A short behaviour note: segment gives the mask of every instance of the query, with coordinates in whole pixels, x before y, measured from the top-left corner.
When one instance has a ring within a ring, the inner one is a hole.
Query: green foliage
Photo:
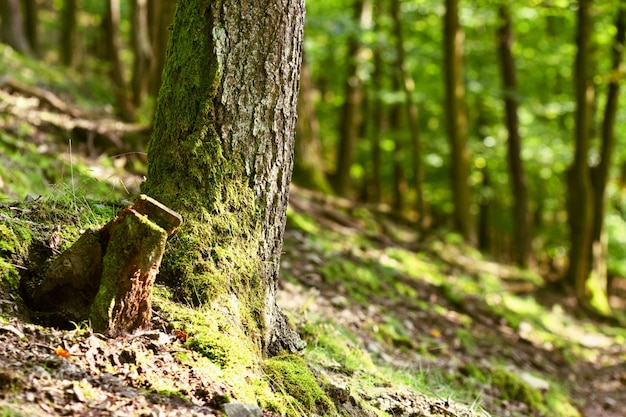
[[[607,266],[608,274],[614,276],[626,277],[626,221],[624,221],[623,217],[617,213],[611,213],[606,216],[605,221],[605,227],[608,238],[608,247]]]

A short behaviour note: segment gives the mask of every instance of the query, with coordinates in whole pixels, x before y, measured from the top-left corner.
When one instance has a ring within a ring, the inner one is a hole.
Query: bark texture
[[[191,0],[178,3],[171,32],[162,85],[158,99],[149,153],[148,178],[141,189],[183,215],[185,224],[171,242],[171,248],[164,258],[162,273],[164,280],[178,289],[181,297],[191,302],[211,305],[218,311],[227,311],[268,354],[302,348],[302,342],[290,328],[275,299],[293,157],[293,146],[304,17],[303,1]]]

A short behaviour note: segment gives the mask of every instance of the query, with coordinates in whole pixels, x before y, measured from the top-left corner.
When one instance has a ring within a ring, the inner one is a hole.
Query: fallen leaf
[[[438,329],[434,328],[430,328],[432,329],[429,329],[429,334],[436,338],[440,338],[441,337],[441,333]]]
[[[62,347],[57,347],[55,350],[55,354],[60,357],[68,358],[71,357],[71,353]]]
[[[188,335],[183,331],[178,329],[176,330],[175,331],[176,337],[183,343],[187,341],[188,337]]]

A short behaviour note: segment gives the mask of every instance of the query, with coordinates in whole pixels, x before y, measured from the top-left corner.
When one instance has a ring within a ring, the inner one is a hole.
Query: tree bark
[[[275,299],[292,163],[305,4],[300,0],[283,4],[277,1],[223,0],[189,0],[178,3],[170,37],[162,87],[158,99],[149,153],[148,176],[142,190],[181,214],[186,222],[173,240],[163,260],[161,278],[176,289],[179,297],[193,303],[211,305],[215,314],[229,314],[267,354],[276,354],[283,350],[294,351],[303,347],[301,341],[289,326]]]
[[[590,134],[592,109],[594,97],[594,89],[589,68],[591,62],[590,43],[592,33],[591,28],[591,0],[580,0],[578,14],[577,53],[575,63],[575,91],[576,97],[575,132],[575,150],[574,159],[568,173],[568,220],[570,228],[571,247],[569,253],[569,268],[567,274],[567,280],[573,287],[580,303],[584,306],[588,304],[588,295],[586,291],[586,283],[589,276],[591,264],[591,247],[593,227],[593,190],[591,185],[588,158],[591,140]]]
[[[363,84],[359,74],[361,63],[362,46],[359,33],[355,33],[349,41],[347,58],[348,64],[348,72],[345,86],[344,101],[340,123],[339,145],[334,179],[333,183],[336,193],[342,196],[346,196],[350,190],[351,182],[351,170],[354,152],[357,142],[362,121],[361,106],[363,98]],[[355,0],[353,4],[354,18],[360,29],[366,25],[371,15],[370,6],[368,0]]]
[[[467,118],[465,106],[465,91],[462,65],[464,34],[459,22],[458,11],[458,0],[446,0],[446,8],[444,18],[444,56],[445,78],[446,106],[448,137],[451,151],[449,164],[451,171],[451,186],[454,209],[454,224],[457,231],[468,241],[473,243],[475,239],[475,234],[471,211],[471,192],[469,182],[469,152],[467,146],[468,135],[467,130]]]
[[[508,5],[501,5],[499,11],[501,22],[498,37],[505,109],[506,122],[508,133],[508,158],[514,202],[513,212],[514,228],[514,258],[519,266],[524,267],[528,266],[531,249],[531,222],[526,174],[521,156],[521,141],[519,129],[516,69],[515,62],[511,49],[513,44],[512,23]]]
[[[2,42],[7,44],[17,51],[27,55],[33,55],[32,51],[25,34],[23,21],[24,21],[22,12],[19,0],[0,0],[0,16],[2,16],[0,28],[0,39]]]

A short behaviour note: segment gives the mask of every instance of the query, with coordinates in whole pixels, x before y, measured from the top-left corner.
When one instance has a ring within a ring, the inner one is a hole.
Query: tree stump
[[[134,205],[126,208],[114,219],[97,231],[88,231],[70,248],[53,261],[42,281],[29,296],[30,307],[38,313],[54,317],[55,320],[78,321],[89,319],[95,331],[114,336],[148,326],[151,316],[152,290],[164,251],[166,240],[183,221],[179,215],[150,197],[141,195]]]

